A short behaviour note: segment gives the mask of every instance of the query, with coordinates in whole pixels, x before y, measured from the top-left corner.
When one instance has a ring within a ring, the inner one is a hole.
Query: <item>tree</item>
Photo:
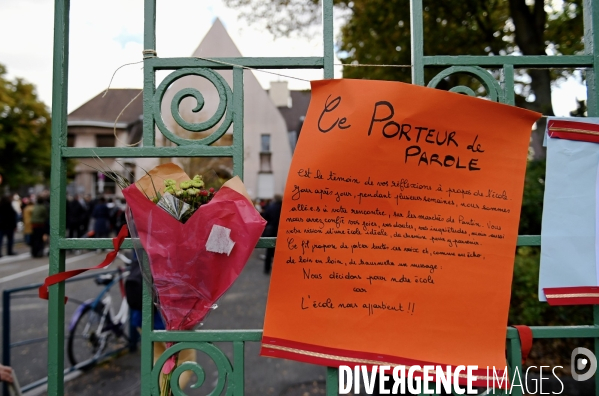
[[[31,185],[45,180],[49,177],[50,169],[51,126],[50,115],[45,104],[38,99],[34,86],[19,78],[11,82],[6,76],[6,68],[0,64],[0,173],[3,178],[3,186],[7,185],[14,190],[22,186]]]
[[[530,55],[559,54],[570,55],[583,50],[582,0],[565,0],[561,3],[541,0],[451,0],[443,1],[423,0],[424,51],[425,55],[502,55],[517,54]],[[409,65],[411,60],[410,37],[410,11],[409,0],[335,0],[335,5],[345,17],[341,30],[338,54],[343,63]],[[319,19],[319,0],[225,0],[228,5],[242,10],[242,16],[254,22],[266,21],[266,27],[276,35],[290,35],[314,25]],[[570,74],[570,70],[552,71],[545,70],[519,70],[517,77],[517,105],[549,115],[553,115],[551,100],[551,82]],[[410,68],[372,67],[345,67],[343,75],[348,78],[381,79],[410,82]],[[483,88],[469,77],[458,75],[445,80],[438,88],[448,89],[456,85],[468,85],[484,95]],[[545,120],[540,120],[532,145],[536,159],[544,159],[544,151],[541,143]],[[441,69],[427,68],[425,77],[428,82]]]

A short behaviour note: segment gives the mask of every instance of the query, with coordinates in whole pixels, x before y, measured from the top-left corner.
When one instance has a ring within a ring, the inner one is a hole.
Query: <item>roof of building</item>
[[[132,123],[140,119],[143,112],[143,105],[142,94],[129,104],[132,99],[141,92],[141,89],[109,89],[105,97],[103,91],[68,115],[68,124],[71,126],[95,124],[99,125],[106,124],[111,128],[116,120],[118,116],[118,123],[117,127],[125,128]]]
[[[311,96],[311,91],[298,91],[290,90],[289,93],[291,97],[291,107],[277,107],[286,122],[288,132],[289,131],[298,131],[301,124],[307,112]]]

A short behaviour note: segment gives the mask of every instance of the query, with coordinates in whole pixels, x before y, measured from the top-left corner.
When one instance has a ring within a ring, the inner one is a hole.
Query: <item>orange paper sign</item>
[[[505,339],[515,247],[531,126],[540,114],[505,105],[453,93],[395,82],[355,80],[313,81],[311,103],[292,162],[285,192],[266,313],[261,354],[331,366],[346,365],[479,365],[482,382],[487,366],[496,366],[499,373],[505,366]]]

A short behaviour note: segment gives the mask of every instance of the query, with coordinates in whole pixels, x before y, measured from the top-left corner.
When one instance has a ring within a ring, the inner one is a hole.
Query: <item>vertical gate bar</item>
[[[593,319],[594,325],[595,327],[599,327],[599,306],[594,304],[593,309]],[[599,375],[595,373],[594,377],[595,383],[595,395],[599,396]],[[594,353],[596,357],[599,353],[599,338],[594,338]]]
[[[228,111],[233,111],[233,174],[239,176],[243,181],[244,148],[244,137],[243,133],[244,129],[244,93],[243,68],[239,67],[233,67],[233,102],[227,110]]]
[[[599,60],[597,44],[599,43],[599,6],[598,1],[592,0],[583,0],[583,7],[584,43],[584,54],[593,55],[593,70],[586,70],[587,100],[587,112],[589,117],[593,117],[599,115],[599,100],[597,96],[599,92],[599,79],[596,78],[599,71]],[[599,306],[593,305],[593,321],[595,327],[599,326]],[[594,338],[594,352],[596,356],[599,352],[599,338]],[[599,396],[599,375],[595,375],[595,394]]]
[[[583,7],[584,41],[584,53],[588,55],[593,55],[593,70],[587,69],[586,73],[587,95],[587,109],[589,118],[599,115],[599,101],[597,97],[599,90],[599,80],[596,75],[599,71],[599,57],[597,45],[599,42],[599,5],[597,1],[591,0],[583,0]]]
[[[334,66],[333,68],[334,59],[333,26],[333,0],[324,0],[322,5],[323,23],[323,36],[324,60],[323,58],[324,66],[324,79],[330,79],[334,78]]]
[[[511,379],[515,378],[514,373],[516,371],[518,372],[520,380],[524,387],[524,380],[522,376],[522,355],[520,339],[516,338],[517,339],[508,339],[508,362],[511,369],[508,373],[508,378],[511,382]],[[507,392],[505,393],[513,396],[523,396],[522,387],[514,386],[512,389],[511,393]]]
[[[233,394],[235,396],[244,396],[244,372],[245,350],[244,352],[245,342],[243,341],[235,341],[233,344],[234,349],[233,354],[234,361],[233,366],[233,380],[232,382],[234,387]]]
[[[338,368],[334,367],[327,367],[326,382],[326,396],[338,396],[338,388],[339,378],[338,380],[339,375]]]
[[[152,295],[152,291],[146,281],[142,282],[143,286],[142,313],[141,358],[141,395],[151,395],[152,375],[151,375],[153,364],[153,344],[150,337],[154,327],[154,311]],[[143,253],[143,257],[138,258],[140,265],[149,266],[147,255]]]
[[[64,237],[65,228],[66,190],[66,161],[62,156],[62,147],[66,146],[67,128],[68,70],[69,52],[69,20],[70,0],[55,0],[54,29],[53,68],[52,121],[51,148],[51,166],[50,225],[50,242],[49,275],[56,274],[65,270],[65,251],[59,248],[59,239]],[[49,287],[48,328],[48,395],[55,396],[63,396],[64,366],[64,293],[65,287],[63,282]]]
[[[151,339],[151,334],[154,328],[154,312],[152,290],[144,280],[143,285],[141,346],[141,395],[150,395],[152,387],[153,347]],[[143,147],[151,147],[155,146],[155,131],[153,109],[153,105],[155,86],[155,69],[151,66],[153,54],[144,54],[144,73],[143,96]],[[156,0],[144,0],[144,50],[156,50]],[[141,266],[149,266],[147,255],[143,253],[142,257],[138,257],[138,261]]]
[[[10,359],[11,355],[10,346],[10,302],[11,294],[8,290],[4,290],[2,296],[2,310],[3,308],[2,317],[2,364],[6,366],[10,366]],[[3,382],[3,395],[8,395],[8,387],[6,382]]]
[[[423,40],[424,38],[423,31],[423,13],[422,0],[410,0],[410,18],[411,40],[411,56],[412,78],[412,84],[424,86]]]
[[[515,105],[514,82],[514,66],[510,64],[505,64],[502,71],[503,81],[503,88],[504,94],[505,104],[511,105]]]
[[[151,147],[155,146],[155,133],[153,109],[153,105],[155,86],[155,72],[149,59],[152,59],[153,55],[146,55],[144,52],[144,72],[143,97],[143,147]],[[144,5],[144,50],[156,50],[156,0],[145,0]]]

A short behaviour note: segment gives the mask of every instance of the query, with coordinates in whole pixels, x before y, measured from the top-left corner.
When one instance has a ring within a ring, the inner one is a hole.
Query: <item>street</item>
[[[317,366],[276,359],[258,357],[260,343],[247,343],[245,351],[245,395],[274,395],[297,396],[324,394],[325,368]],[[263,320],[270,276],[263,274],[263,264],[260,256],[264,250],[256,249],[236,283],[218,302],[218,308],[206,318],[204,329],[262,329]],[[64,395],[140,395],[140,350],[132,354],[127,354],[110,360],[84,372],[76,372],[67,376]],[[13,294],[11,300],[11,343],[47,337],[47,301],[37,298],[37,288]],[[34,259],[30,257],[26,246],[18,244],[16,248],[18,255],[0,258],[0,290],[6,290],[43,282],[48,270],[48,257]],[[47,341],[41,341],[26,345],[16,346],[11,349],[11,364],[22,387],[47,376]],[[102,289],[91,279],[67,284],[66,291],[69,301],[66,306],[65,335],[70,318],[80,302],[95,297]],[[105,253],[83,251],[76,255],[69,252],[67,256],[67,269],[83,268],[95,265],[102,261]],[[216,382],[217,374],[215,365],[199,352],[198,361],[205,370],[206,378],[203,386],[196,390],[186,389],[188,395],[208,394]],[[45,386],[29,391],[27,395],[44,395]],[[230,356],[230,345],[220,345],[225,353]],[[124,264],[118,258],[108,269]],[[65,367],[70,366],[65,352]]]

